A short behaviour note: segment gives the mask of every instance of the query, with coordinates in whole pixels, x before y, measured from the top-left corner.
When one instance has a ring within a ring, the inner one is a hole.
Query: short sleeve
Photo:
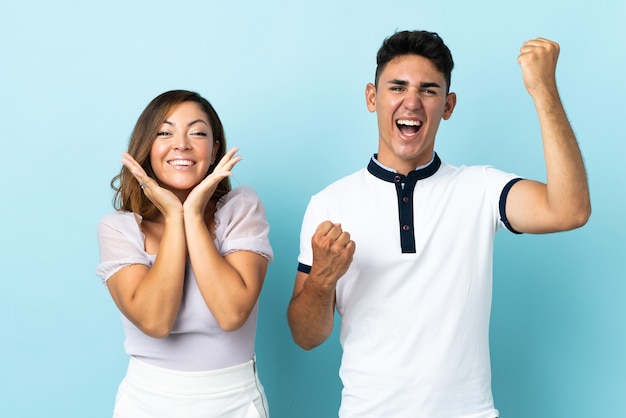
[[[509,191],[515,183],[524,179],[514,174],[501,171],[490,166],[484,166],[487,186],[491,192],[494,211],[498,214],[498,228],[504,227],[513,233],[520,234],[512,228],[508,221],[506,214],[506,203]]]
[[[266,218],[266,212],[258,195],[252,188],[245,186],[239,186],[219,200],[215,216],[216,226],[216,243],[221,254],[225,255],[233,252],[242,250],[254,252],[263,256],[269,261],[273,261],[273,252],[269,239],[269,225]]]
[[[313,257],[311,244],[311,240],[319,224],[328,218],[328,216],[318,203],[317,196],[313,196],[310,200],[308,204],[304,215],[300,233],[300,250],[298,258],[299,266],[299,271],[308,272],[308,270],[311,266]]]
[[[105,283],[113,275],[124,267],[134,264],[143,264],[151,266],[152,262],[149,256],[144,249],[144,237],[139,227],[134,214],[129,212],[122,212],[121,211],[108,214],[103,217],[98,226],[97,234],[100,256],[100,263],[96,269],[96,275]]]

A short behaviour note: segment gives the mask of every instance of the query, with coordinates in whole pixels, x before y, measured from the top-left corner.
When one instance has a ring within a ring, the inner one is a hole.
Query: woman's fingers
[[[226,153],[221,159],[219,163],[216,166],[212,174],[226,171],[230,171],[242,158],[241,156],[235,155],[239,150],[239,147],[234,147]]]
[[[133,175],[140,185],[141,189],[145,191],[145,189],[157,183],[153,179],[149,177],[145,171],[141,166],[131,155],[127,153],[122,153],[122,160],[123,165],[127,167],[131,173]]]
[[[127,153],[122,153],[122,162],[125,167],[127,167],[139,184],[146,197],[151,201],[165,217],[169,211],[176,211],[180,207],[181,203],[173,193],[161,187],[156,180],[150,177],[136,160]]]

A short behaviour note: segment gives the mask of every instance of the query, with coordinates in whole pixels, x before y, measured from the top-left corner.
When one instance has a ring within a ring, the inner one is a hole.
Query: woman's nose
[[[183,136],[185,135],[175,138],[174,147],[175,150],[189,150],[190,148],[190,144],[186,136]]]

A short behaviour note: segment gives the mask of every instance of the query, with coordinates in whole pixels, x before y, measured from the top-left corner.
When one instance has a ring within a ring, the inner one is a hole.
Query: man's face
[[[455,93],[446,94],[446,82],[443,74],[439,72],[431,61],[424,57],[412,54],[399,56],[388,63],[379,77],[378,88],[371,83],[366,86],[366,100],[369,111],[377,113],[379,136],[378,160],[385,165],[405,175],[419,166],[426,164],[432,159],[435,138],[441,119],[449,119],[456,103]]]

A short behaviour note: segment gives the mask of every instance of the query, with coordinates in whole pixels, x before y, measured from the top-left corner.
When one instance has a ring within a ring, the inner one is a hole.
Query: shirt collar
[[[385,166],[377,160],[377,154],[374,154],[369,163],[367,168],[370,173],[376,177],[382,180],[393,183],[405,183],[409,180],[417,181],[431,176],[436,173],[441,165],[441,161],[437,154],[433,152],[433,157],[431,161],[425,165],[421,166],[410,172],[405,176],[392,169]]]

